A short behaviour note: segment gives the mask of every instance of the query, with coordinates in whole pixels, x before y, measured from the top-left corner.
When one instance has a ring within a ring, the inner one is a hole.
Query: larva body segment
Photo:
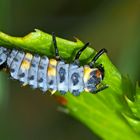
[[[47,85],[48,77],[47,72],[48,68],[49,60],[46,56],[43,56],[40,60],[38,68],[37,78],[38,88],[39,88],[44,92],[46,92],[48,89],[48,83]]]
[[[18,50],[13,49],[7,58],[7,65],[9,68],[15,56],[17,55],[18,51]]]
[[[38,78],[38,71],[40,59],[40,56],[38,55],[34,55],[32,60],[30,68],[28,74],[28,81],[29,79],[28,84],[34,89],[38,87],[38,80],[37,82]]]
[[[12,78],[18,80],[19,79],[19,75],[17,74],[19,74],[19,70],[25,54],[23,51],[19,51],[15,57],[14,57],[12,62],[9,68],[10,69],[10,73]]]
[[[51,92],[52,94],[56,92],[57,90],[57,65],[58,61],[54,59],[51,59],[50,58],[47,72],[48,76],[48,88]]]
[[[69,91],[75,95],[79,95],[84,89],[84,85],[83,78],[84,74],[83,76],[83,70],[84,72],[83,66],[81,66],[79,67],[78,65],[74,64],[70,64],[69,71]]]
[[[68,90],[69,84],[69,77],[68,79],[69,75],[69,64],[65,64],[65,62],[61,61],[59,63],[58,61],[57,70],[57,85],[58,91],[62,94],[66,94],[64,93],[68,92],[69,88]]]
[[[29,70],[31,67],[31,62],[33,57],[32,54],[28,53],[26,53],[21,63],[20,67],[18,71],[18,77],[20,78],[18,78],[20,82],[24,84],[25,85],[26,83],[27,85],[29,80],[28,77]]]

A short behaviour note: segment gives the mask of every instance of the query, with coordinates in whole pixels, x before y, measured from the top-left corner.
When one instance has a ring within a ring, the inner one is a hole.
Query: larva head
[[[90,66],[85,66],[84,69],[84,79],[85,87],[85,91],[90,92],[95,92],[96,91],[99,84],[100,84],[104,77],[104,70],[102,66],[100,66],[93,68],[88,67]]]

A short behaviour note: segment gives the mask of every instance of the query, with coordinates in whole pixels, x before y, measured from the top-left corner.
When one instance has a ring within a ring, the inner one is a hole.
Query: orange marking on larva
[[[97,70],[96,72],[96,76],[98,79],[101,75],[101,74],[100,70]]]
[[[50,59],[49,64],[55,66],[57,65],[57,61],[54,59]]]
[[[57,61],[55,59],[51,59],[49,60],[48,73],[47,71],[48,75],[49,76],[56,76],[56,69]]]
[[[87,82],[89,80],[90,76],[90,72],[92,71],[90,67],[86,66],[84,68],[84,82]]]
[[[33,55],[29,53],[26,53],[25,58],[22,62],[21,64],[21,68],[26,69],[28,70],[30,67],[30,60],[32,59]]]
[[[32,59],[33,56],[31,55],[33,54],[27,53],[26,52],[25,58],[30,59]]]
[[[30,68],[30,64],[28,60],[23,60],[21,66],[21,68],[29,70],[28,69]]]
[[[51,66],[49,66],[48,69],[48,76],[56,76],[56,68],[55,68]]]

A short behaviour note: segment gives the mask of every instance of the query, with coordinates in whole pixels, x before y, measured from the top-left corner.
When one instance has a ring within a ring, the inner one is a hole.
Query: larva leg
[[[88,47],[90,43],[89,42],[85,44],[76,54],[74,61],[74,63],[79,64],[79,58],[82,52]]]
[[[7,67],[6,63],[2,63],[4,64],[0,65],[0,71],[4,69],[4,68],[8,68]]]
[[[59,53],[58,47],[57,46],[56,37],[54,32],[52,32],[52,38],[55,51],[55,56],[57,60],[61,60]]]
[[[95,94],[109,87],[108,85],[103,85],[103,86],[99,88],[94,92],[92,93]]]
[[[94,67],[94,65],[96,61],[102,54],[107,53],[107,50],[104,48],[102,49],[96,54],[92,60],[89,65],[91,66],[89,67]]]

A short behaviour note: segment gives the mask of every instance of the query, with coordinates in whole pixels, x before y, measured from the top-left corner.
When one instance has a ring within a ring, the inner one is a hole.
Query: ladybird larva
[[[2,46],[0,48],[0,65],[4,64],[5,63],[10,71],[10,74],[13,79],[18,80],[23,84],[25,85],[29,85],[34,89],[38,88],[44,92],[48,90],[50,90],[52,94],[58,91],[62,94],[66,94],[68,91],[74,95],[77,96],[78,94],[79,96],[82,91],[92,92],[90,93],[96,93],[107,88],[108,86],[103,84],[102,82],[104,77],[105,72],[103,67],[101,64],[97,65],[96,61],[102,54],[107,52],[106,49],[102,49],[95,55],[93,59],[89,64],[82,66],[79,63],[79,58],[81,54],[86,48],[89,44],[90,43],[86,43],[77,53],[75,57],[74,61],[69,64],[64,61],[59,55],[59,51],[58,51],[56,39],[54,34],[53,32],[52,36],[55,52],[55,59],[50,59],[46,56],[40,56],[37,54],[33,54],[19,50],[14,49],[12,50],[6,48]]]

